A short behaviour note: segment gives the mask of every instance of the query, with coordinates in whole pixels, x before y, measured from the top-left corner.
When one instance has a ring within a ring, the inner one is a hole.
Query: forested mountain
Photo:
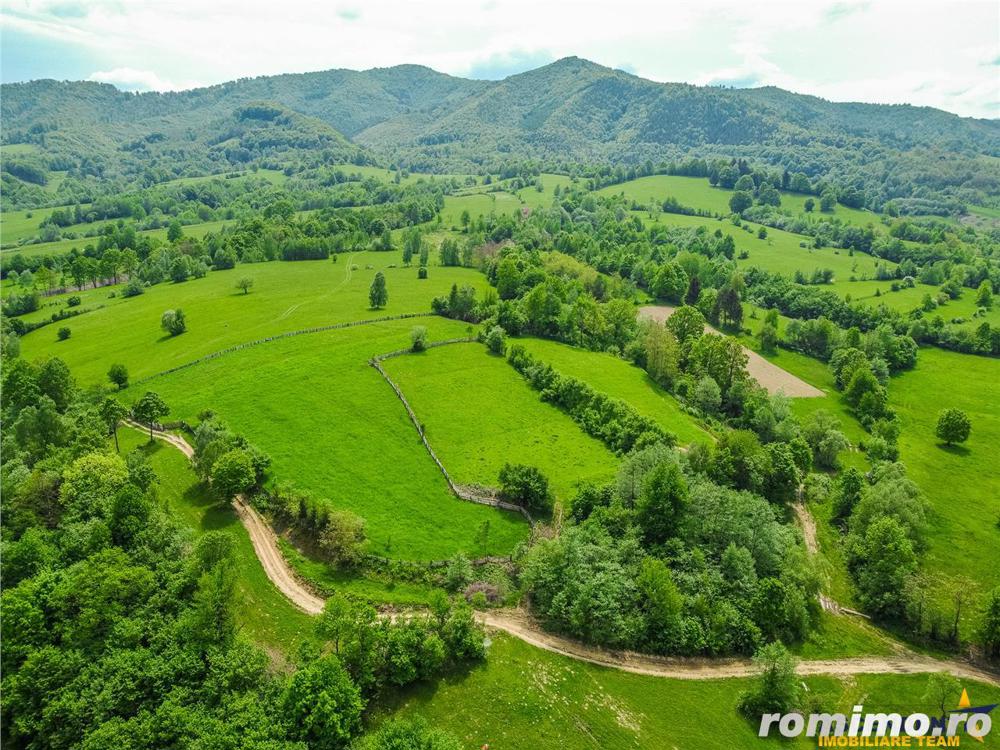
[[[40,81],[2,86],[3,144],[34,144],[35,148],[8,155],[4,165],[6,190],[31,190],[19,182],[43,181],[45,169],[68,171],[64,194],[85,184],[93,191],[108,181],[138,184],[262,163],[295,171],[322,162],[374,162],[440,172],[495,172],[504,164],[532,160],[551,169],[668,162],[692,156],[733,156],[753,160],[863,190],[869,204],[876,207],[890,198],[928,198],[983,203],[1000,194],[1000,122],[959,117],[933,108],[902,105],[838,104],[773,88],[740,90],[657,83],[573,57],[497,82],[464,80],[412,65],[362,71],[341,70],[247,79],[185,92],[130,94],[101,83]]]

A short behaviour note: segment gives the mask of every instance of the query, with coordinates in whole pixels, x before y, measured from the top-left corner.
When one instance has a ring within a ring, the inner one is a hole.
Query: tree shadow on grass
[[[971,454],[971,450],[965,446],[956,444],[936,443],[937,447],[944,452],[960,457],[966,457]]]

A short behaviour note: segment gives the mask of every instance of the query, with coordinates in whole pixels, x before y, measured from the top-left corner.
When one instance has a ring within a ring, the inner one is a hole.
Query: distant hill
[[[871,206],[892,198],[943,198],[984,203],[1000,194],[1000,122],[965,118],[927,107],[830,102],[769,87],[739,90],[653,82],[577,58],[568,58],[498,82],[465,80],[413,65],[363,71],[338,70],[247,79],[185,92],[130,94],[101,83],[40,81],[2,86],[3,144],[35,144],[32,153],[17,152],[5,160],[4,182],[7,192],[37,195],[32,168],[66,171],[61,193],[149,184],[178,176],[241,168],[249,163],[299,170],[322,162],[393,163],[426,171],[457,172],[497,171],[502,165],[531,160],[549,168],[658,163],[690,157],[729,156],[745,158],[863,189]],[[248,109],[274,110],[269,116],[247,115]]]

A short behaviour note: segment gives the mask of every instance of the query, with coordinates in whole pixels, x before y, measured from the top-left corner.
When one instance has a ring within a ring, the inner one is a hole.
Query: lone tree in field
[[[166,310],[161,317],[161,327],[171,336],[176,336],[186,331],[186,324],[185,317],[182,310],[179,309],[175,310]]]
[[[376,273],[370,288],[369,295],[370,304],[373,309],[383,308],[388,303],[388,294],[384,274],[380,271]]]
[[[239,449],[234,449],[219,457],[215,462],[211,471],[212,487],[225,499],[230,499],[245,492],[255,484],[256,476],[251,458],[245,450]]]
[[[118,390],[122,390],[128,386],[129,375],[126,367],[122,364],[113,364],[108,371],[108,377],[111,382],[117,386]]]
[[[117,433],[118,423],[128,415],[128,409],[116,399],[108,396],[101,404],[99,412],[102,420],[108,428],[108,432],[114,437],[116,452],[120,451]]]
[[[969,418],[963,411],[956,409],[945,409],[939,413],[936,428],[936,436],[948,445],[964,442],[969,437],[971,426]]]
[[[239,280],[236,285],[236,288],[242,290],[244,294],[248,294],[249,290],[253,287],[254,283],[253,279],[249,277],[244,277]]]
[[[135,420],[141,423],[148,425],[150,433],[150,442],[153,442],[153,434],[154,424],[160,419],[169,413],[169,408],[159,395],[154,392],[148,391],[132,406],[132,415]]]

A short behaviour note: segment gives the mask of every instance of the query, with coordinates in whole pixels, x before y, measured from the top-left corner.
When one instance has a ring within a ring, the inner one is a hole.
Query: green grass
[[[40,231],[41,222],[58,208],[39,208],[4,212],[0,213],[0,244],[5,245],[14,244],[23,239],[37,236]]]
[[[734,191],[719,187],[713,187],[706,178],[668,175],[654,175],[640,178],[602,188],[596,192],[601,195],[623,195],[628,199],[637,201],[645,206],[653,200],[660,204],[668,197],[674,197],[683,206],[720,215],[730,214],[729,201]],[[817,196],[810,196],[786,192],[782,192],[781,210],[797,215],[805,215],[804,204],[807,199],[812,197],[818,206],[810,216],[814,218],[833,219],[858,225],[879,224],[880,216],[871,212],[838,205],[833,212],[819,213]]]
[[[65,322],[73,330],[70,340],[59,342],[55,336],[60,325],[47,326],[22,338],[22,354],[26,359],[54,355],[62,357],[82,384],[102,382],[110,364],[125,363],[133,379],[159,372],[233,345],[279,333],[328,324],[413,312],[429,312],[432,297],[446,293],[454,282],[483,288],[487,282],[481,274],[469,269],[431,266],[428,280],[418,280],[416,267],[401,268],[401,252],[368,252],[337,256],[337,261],[276,262],[242,265],[178,284],[164,283],[149,288],[139,297],[101,300],[107,305]],[[166,337],[159,324],[164,309],[182,308],[188,320],[188,331],[177,337]],[[384,271],[390,299],[385,309],[370,310],[367,291],[377,270]],[[246,296],[234,286],[244,275],[255,279],[254,287]],[[107,296],[108,290],[102,288],[93,297]]]
[[[695,418],[685,413],[673,396],[658,385],[640,368],[616,356],[600,352],[592,352],[547,340],[526,338],[515,340],[538,359],[550,365],[562,374],[582,380],[598,391],[627,402],[641,414],[655,420],[663,428],[676,434],[681,445],[710,438],[709,434],[699,427]]]
[[[156,485],[159,500],[170,517],[197,536],[207,531],[222,531],[232,535],[234,539],[239,573],[237,607],[239,625],[255,642],[286,654],[294,653],[294,644],[308,635],[312,626],[311,617],[294,607],[271,583],[256,557],[249,537],[230,504],[220,501],[199,481],[187,459],[177,450],[159,441],[150,444],[145,434],[133,429],[122,428],[118,431],[122,455],[139,447],[149,458],[160,482]]]
[[[829,247],[818,249],[811,247],[811,238],[777,229],[767,228],[767,237],[761,240],[757,234],[760,225],[743,222],[751,231],[733,225],[730,221],[702,217],[663,213],[658,218],[658,223],[685,228],[696,228],[704,225],[712,234],[718,229],[734,238],[738,254],[742,251],[748,251],[748,258],[736,259],[740,268],[759,267],[768,271],[792,277],[797,270],[809,277],[816,269],[831,269],[837,281],[847,283],[852,276],[859,279],[874,278],[877,263],[882,262],[889,268],[895,268],[896,264],[889,261],[879,261],[871,256],[861,253],[850,256],[847,250]],[[888,291],[890,282],[883,282],[884,291]],[[637,212],[645,219],[648,215],[644,212]]]
[[[816,741],[801,737],[793,741],[757,738],[757,725],[740,717],[736,710],[740,695],[751,683],[746,679],[684,681],[638,675],[585,664],[529,646],[504,634],[493,635],[486,663],[433,683],[419,684],[385,700],[375,711],[374,724],[391,715],[424,716],[430,724],[452,731],[466,748],[477,748],[488,744],[491,750],[593,750],[604,748],[703,750],[709,748],[816,747]],[[893,710],[905,714],[932,709],[921,700],[927,685],[927,675],[864,675],[848,678],[812,677],[802,680],[822,711],[849,713],[857,701],[871,711]],[[979,705],[1000,701],[1000,689],[966,681],[972,703]]]
[[[339,593],[377,605],[387,604],[398,607],[412,607],[429,606],[434,588],[428,585],[402,581],[382,580],[339,569],[305,556],[284,538],[279,538],[278,542],[283,555],[299,576],[310,585],[313,590],[326,597]]]
[[[901,423],[900,460],[906,465],[909,477],[922,489],[932,507],[928,537],[929,547],[922,555],[922,569],[932,580],[931,594],[946,613],[953,611],[952,593],[960,585],[977,597],[1000,584],[1000,571],[996,564],[996,550],[1000,548],[1000,501],[1000,468],[995,460],[994,447],[1000,443],[1000,360],[923,347],[919,351],[916,368],[893,377],[888,386],[890,406],[897,412]],[[792,400],[792,409],[801,419],[817,409],[827,409],[841,419],[844,432],[855,445],[868,436],[835,391],[832,374],[826,364],[796,352],[783,350],[765,357],[829,394],[824,398]],[[829,507],[816,506],[820,546],[831,567],[831,594],[844,604],[851,602],[850,585],[844,570],[839,533],[829,524]],[[964,446],[948,448],[938,443],[934,431],[938,412],[945,408],[959,408],[971,416],[972,434]],[[842,453],[842,463],[867,470],[867,462],[860,452]],[[963,620],[963,636],[970,637],[976,605],[966,605]],[[755,330],[761,321],[747,318],[748,326]],[[743,343],[756,348],[756,341],[745,337]]]
[[[462,212],[467,210],[472,221],[481,216],[485,217],[494,214],[510,214],[521,209],[520,201],[513,194],[501,192],[482,193],[478,192],[463,195],[445,196],[444,205],[440,213],[444,227],[457,229],[461,226],[460,221]]]
[[[199,412],[210,407],[233,428],[271,456],[273,477],[327,500],[331,507],[354,511],[365,519],[371,552],[404,559],[445,559],[462,550],[471,556],[509,553],[528,533],[527,523],[517,514],[458,500],[449,493],[445,480],[422,446],[404,408],[389,386],[368,363],[370,356],[408,346],[413,320],[401,320],[290,338],[238,351],[130,388],[122,397],[128,403],[147,389],[160,393],[172,408],[170,418],[194,420]],[[438,318],[417,321],[428,328],[431,340],[465,335],[465,324]],[[487,544],[477,538],[485,522],[490,522]]]
[[[522,203],[533,209],[542,208],[547,208],[551,205],[554,198],[554,191],[557,186],[564,190],[574,184],[572,178],[566,175],[543,173],[539,176],[542,183],[542,188],[541,192],[535,186],[530,186],[517,191],[516,195]]]
[[[88,245],[96,245],[99,238],[95,236],[87,237],[81,236],[74,239],[63,239],[52,242],[23,245],[19,247],[7,247],[1,252],[5,256],[12,256],[18,253],[26,258],[34,256],[64,254],[75,248],[82,251]],[[220,220],[187,225],[182,228],[185,236],[199,238],[210,232],[217,232],[224,226],[234,222],[226,220]],[[167,227],[157,229],[147,230],[140,230],[137,234],[166,241]],[[108,220],[106,221],[75,225],[67,230],[81,232],[96,229],[104,224],[118,220]]]
[[[618,459],[602,443],[584,433],[570,417],[556,407],[542,401],[518,373],[501,358],[489,354],[481,344],[469,343],[432,349],[422,354],[386,360],[383,366],[404,392],[425,429],[427,438],[455,481],[461,484],[478,484],[495,487],[499,470],[507,462],[534,465],[545,474],[558,498],[569,501],[580,483],[605,481],[614,475]]]
[[[923,557],[924,570],[932,576],[939,601],[951,611],[951,594],[958,585],[982,593],[1000,584],[1000,567],[997,563],[1000,546],[1000,470],[995,451],[1000,442],[1000,360],[950,352],[934,348],[922,348],[915,369],[893,378],[889,388],[890,404],[901,420],[900,454],[911,478],[922,488],[933,508],[928,536],[929,546]],[[958,407],[969,415],[973,427],[966,444],[947,448],[933,435],[939,410]],[[971,616],[971,607],[966,607],[966,615]],[[966,617],[966,629],[972,624]]]

